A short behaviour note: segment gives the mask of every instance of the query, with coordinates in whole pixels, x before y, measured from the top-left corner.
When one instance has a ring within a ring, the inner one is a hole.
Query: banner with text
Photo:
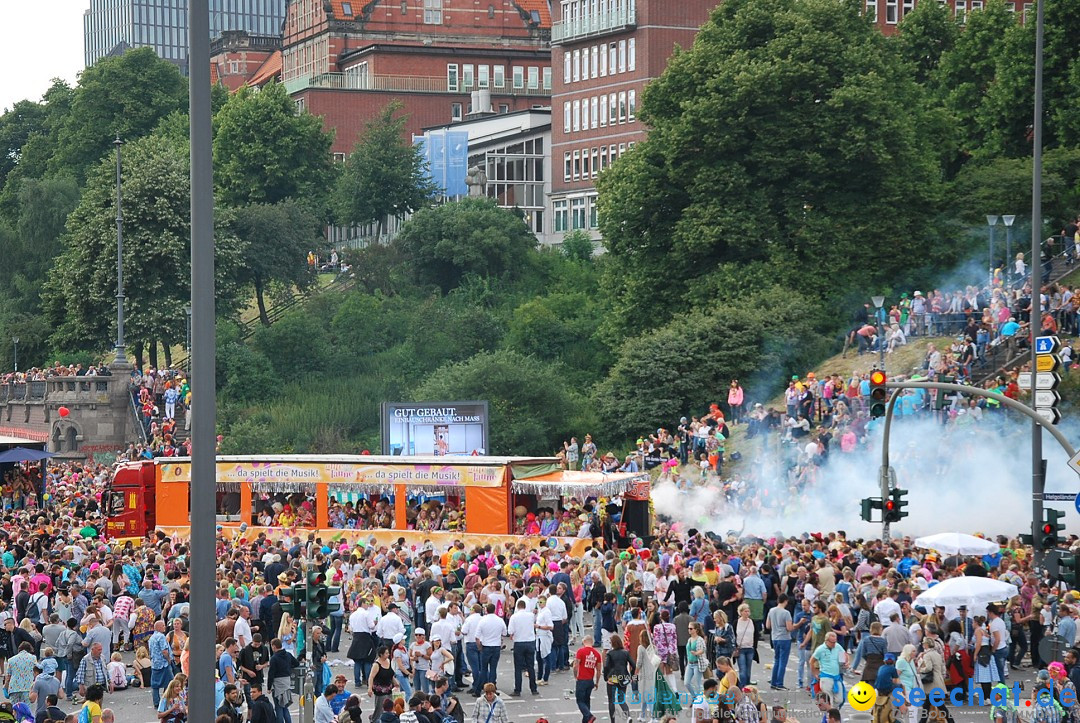
[[[500,487],[503,482],[504,467],[498,466],[477,466],[422,464],[289,463],[284,462],[232,462],[217,464],[216,483],[250,483],[265,486],[275,484],[288,485],[326,483],[381,488],[397,484],[461,487]],[[162,481],[191,482],[190,462],[162,463]]]

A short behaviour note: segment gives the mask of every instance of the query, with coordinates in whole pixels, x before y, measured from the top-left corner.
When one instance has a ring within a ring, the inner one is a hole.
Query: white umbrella
[[[964,533],[954,532],[947,532],[918,538],[914,542],[916,547],[934,550],[949,555],[991,555],[997,553],[1000,548],[995,542]]]
[[[999,580],[977,576],[962,576],[945,580],[922,593],[915,599],[914,604],[928,610],[935,606],[963,606],[973,607],[992,602],[1009,600],[1019,594],[1016,586]]]

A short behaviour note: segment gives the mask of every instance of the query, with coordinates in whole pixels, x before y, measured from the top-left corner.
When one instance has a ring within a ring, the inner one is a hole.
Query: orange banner
[[[221,462],[217,464],[216,483],[297,484],[329,483],[380,486],[396,484],[471,487],[499,487],[503,485],[504,468],[500,466],[476,466],[425,464],[379,464],[263,462]],[[191,482],[190,462],[161,463],[161,477],[162,481]]]

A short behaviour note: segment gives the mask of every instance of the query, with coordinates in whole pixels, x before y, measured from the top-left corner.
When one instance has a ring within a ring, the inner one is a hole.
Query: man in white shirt
[[[452,620],[448,618],[448,608],[444,606],[439,608],[434,621],[430,623],[430,633],[432,638],[437,634],[449,650],[452,646],[454,637],[456,637],[456,624]]]
[[[654,597],[657,578],[656,574],[652,571],[652,563],[649,563],[646,567],[642,574],[643,602],[644,602]]]
[[[476,627],[475,638],[479,654],[479,670],[473,670],[474,685],[482,691],[484,684],[489,682],[497,686],[497,669],[503,638],[507,633],[505,621],[495,614],[495,605],[488,603],[486,613],[480,620]],[[476,682],[478,676],[480,680]]]
[[[443,606],[444,592],[441,587],[433,587],[431,593],[425,602],[425,621],[429,626],[439,618],[438,613],[439,608]]]
[[[403,639],[405,632],[404,622],[401,617],[397,612],[398,608],[395,603],[390,603],[388,606],[387,614],[381,616],[378,621],[375,628],[375,634],[379,641],[379,645],[385,645],[392,650],[393,648],[393,640],[396,635],[401,635]]]
[[[529,585],[524,596],[520,601],[525,603],[525,610],[531,614],[535,612],[539,593],[538,588],[534,585]]]
[[[330,684],[325,689],[323,695],[318,696],[315,703],[314,714],[314,723],[336,723],[337,719],[330,704],[330,700],[336,696],[339,692],[337,688],[334,684]]]
[[[883,628],[887,628],[891,623],[891,617],[895,614],[899,616],[902,612],[900,606],[895,599],[895,591],[879,591],[879,600],[874,606],[873,610]]]
[[[245,606],[240,606],[239,611],[240,614],[234,627],[234,634],[241,649],[242,649],[252,642],[252,632],[250,624],[250,610]]]
[[[567,626],[568,614],[566,605],[560,594],[559,586],[551,585],[549,589],[549,595],[546,606],[550,612],[554,627],[553,632],[553,664],[556,671],[568,667],[569,650],[567,634]]]
[[[481,677],[480,668],[479,648],[476,642],[476,629],[482,617],[482,607],[478,604],[474,604],[469,615],[461,626],[461,636],[465,646],[465,655],[469,668],[472,672],[472,685],[469,693],[478,698],[482,687],[476,684]]]
[[[534,665],[534,655],[536,638],[535,625],[535,617],[527,608],[525,600],[518,600],[515,613],[511,617],[507,626],[507,632],[513,641],[514,689],[511,696],[521,696],[522,674],[527,673],[532,694],[538,695],[537,682]]]

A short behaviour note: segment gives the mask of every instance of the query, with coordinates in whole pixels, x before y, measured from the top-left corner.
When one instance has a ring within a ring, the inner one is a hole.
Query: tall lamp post
[[[190,374],[191,362],[191,326],[192,308],[190,302],[184,306],[186,323],[186,344],[185,349],[187,357],[187,363],[188,371]]]
[[[989,287],[993,289],[994,263],[994,251],[995,227],[998,221],[998,215],[986,215],[986,220],[989,227]]]
[[[1004,215],[1001,217],[1006,229],[1006,239],[1007,247],[1005,265],[1005,279],[1011,281],[1014,269],[1014,263],[1012,258],[1011,235],[1011,229],[1015,220],[1015,215]]]
[[[125,299],[123,281],[123,223],[121,182],[122,184],[121,140],[118,134],[114,142],[116,150],[116,223],[117,245],[117,290],[116,294],[117,306],[117,334],[115,348],[115,361],[126,365],[127,361],[125,352],[124,329],[124,303]]]
[[[17,348],[19,341],[19,337],[13,335],[12,340],[14,347],[14,371],[18,373],[18,365]]]
[[[885,366],[884,361],[884,343],[883,318],[883,306],[885,297],[881,295],[870,297],[876,309],[875,315],[877,323],[878,332],[879,368],[884,370]]]

